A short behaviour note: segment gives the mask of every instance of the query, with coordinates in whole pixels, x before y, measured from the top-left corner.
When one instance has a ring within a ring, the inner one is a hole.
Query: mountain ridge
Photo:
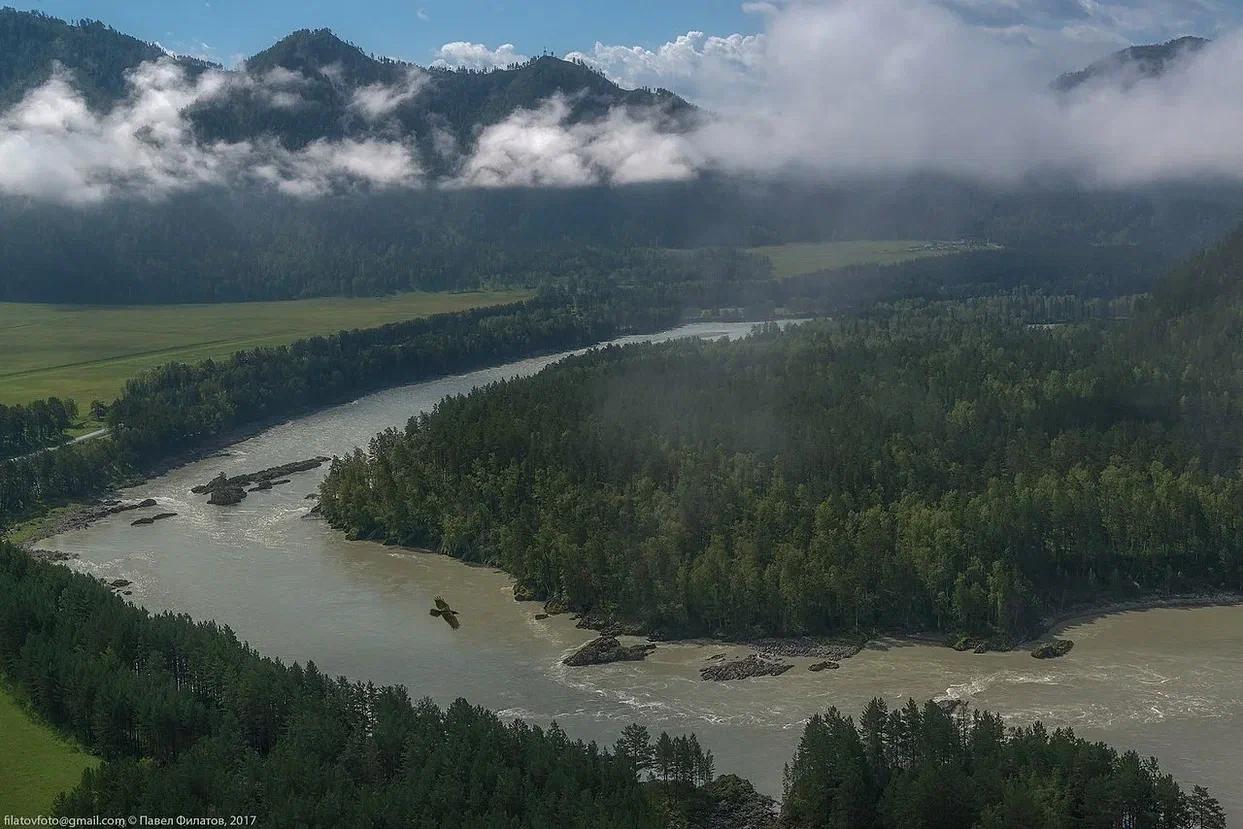
[[[503,121],[517,110],[534,109],[553,96],[565,97],[570,124],[602,118],[617,107],[654,113],[662,129],[678,130],[697,108],[666,89],[626,89],[582,63],[544,56],[495,70],[479,71],[433,67],[372,55],[325,28],[296,30],[229,70],[197,58],[183,57],[89,19],[72,23],[37,12],[25,12],[6,7],[0,11],[0,108],[13,105],[52,76],[58,65],[71,72],[73,82],[92,109],[105,110],[123,100],[129,91],[129,74],[145,61],[172,60],[192,78],[211,68],[238,82],[227,84],[224,92],[193,104],[187,112],[200,140],[237,142],[271,135],[289,148],[300,148],[317,140],[401,134],[413,138],[422,150],[445,155],[445,134],[451,135],[458,151],[472,143],[479,129]]]
[[[1086,85],[1101,82],[1120,83],[1125,89],[1133,86],[1136,82],[1160,77],[1173,65],[1198,52],[1210,43],[1208,39],[1192,36],[1184,36],[1158,44],[1135,45],[1115,52],[1079,70],[1065,73],[1053,81],[1052,88],[1059,92],[1069,92]]]

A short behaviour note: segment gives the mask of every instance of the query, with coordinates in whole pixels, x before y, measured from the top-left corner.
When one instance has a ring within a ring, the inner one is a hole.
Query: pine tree
[[[1188,802],[1192,829],[1224,829],[1227,825],[1225,813],[1219,802],[1209,794],[1206,788],[1195,784]]]
[[[629,762],[637,775],[641,775],[652,768],[653,754],[648,728],[636,723],[625,727],[615,745],[614,752],[617,757],[622,758]]]

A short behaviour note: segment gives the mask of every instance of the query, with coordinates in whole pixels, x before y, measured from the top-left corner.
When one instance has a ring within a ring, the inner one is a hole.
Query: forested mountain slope
[[[571,101],[569,119],[571,123],[602,117],[613,107],[656,108],[668,116],[691,115],[693,107],[665,90],[624,90],[603,76],[582,65],[546,55],[512,67],[484,72],[420,67],[406,62],[369,56],[356,46],[342,41],[327,29],[297,31],[246,61],[242,71],[254,77],[271,77],[274,70],[295,73],[301,105],[295,108],[272,107],[270,98],[234,95],[199,107],[191,116],[203,139],[239,141],[264,132],[278,135],[288,146],[298,147],[317,139],[370,133],[374,126],[367,111],[358,109],[357,91],[369,87],[405,87],[411,94],[384,112],[385,124],[397,124],[401,132],[418,137],[426,144],[426,158],[434,158],[433,137],[446,132],[464,147],[473,143],[475,129],[502,121],[516,110],[534,108],[553,95],[566,95]]]
[[[1069,605],[1120,596],[1203,589],[1243,590],[1243,500],[1239,282],[1234,276],[1243,237],[1239,234],[1167,279],[1132,321],[1031,327],[1022,304],[996,300],[888,306],[861,317],[813,323],[783,332],[771,327],[743,343],[683,343],[602,350],[559,365],[535,377],[497,385],[442,403],[434,413],[376,437],[369,450],[338,461],[323,486],[323,508],[330,521],[356,535],[430,546],[459,557],[503,565],[536,594],[657,632],[739,634],[926,628],[1021,637],[1039,628],[1041,618]]]
[[[6,7],[0,9],[0,109],[6,108],[21,99],[27,92],[48,80],[56,63],[73,73],[83,95],[90,104],[105,108],[125,94],[127,87],[126,73],[145,61],[171,58],[160,47],[119,32],[100,22],[86,20],[70,23],[36,12],[25,12]],[[176,61],[193,74],[210,65],[197,59],[177,57]]]

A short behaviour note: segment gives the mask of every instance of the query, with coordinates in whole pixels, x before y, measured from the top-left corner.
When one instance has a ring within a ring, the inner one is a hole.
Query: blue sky
[[[692,29],[717,34],[758,31],[764,21],[730,0],[558,0],[370,0],[364,3],[339,0],[44,0],[40,2],[14,2],[17,8],[36,9],[65,19],[95,18],[143,39],[157,41],[175,52],[207,53],[227,65],[239,55],[253,54],[294,29],[327,27],[371,52],[427,64],[444,42],[471,41],[494,47],[511,42],[524,54],[537,54],[545,48],[557,54],[591,47],[596,40],[654,47]]]
[[[66,19],[94,18],[175,52],[209,58],[230,67],[296,29],[326,27],[370,52],[426,65],[440,59],[449,64],[481,68],[506,64],[548,50],[562,57],[573,52],[625,85],[667,86],[698,102],[713,105],[711,89],[731,95],[731,84],[745,84],[771,58],[760,35],[793,4],[866,7],[872,0],[50,0],[14,0],[20,8],[38,9]],[[923,0],[953,14],[971,28],[1028,52],[1046,74],[1073,69],[1125,45],[1160,41],[1185,34],[1215,37],[1243,21],[1243,0]]]

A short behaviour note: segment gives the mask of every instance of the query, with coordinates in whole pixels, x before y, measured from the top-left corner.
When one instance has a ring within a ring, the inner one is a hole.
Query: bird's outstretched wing
[[[442,611],[450,610],[449,606],[442,597],[436,595],[434,602],[437,608]]]
[[[460,626],[457,616],[457,614],[451,612],[442,614],[442,618],[447,622],[452,629],[457,630]]]
[[[429,612],[431,616],[436,617],[441,617],[442,611],[436,608],[432,608]]]

